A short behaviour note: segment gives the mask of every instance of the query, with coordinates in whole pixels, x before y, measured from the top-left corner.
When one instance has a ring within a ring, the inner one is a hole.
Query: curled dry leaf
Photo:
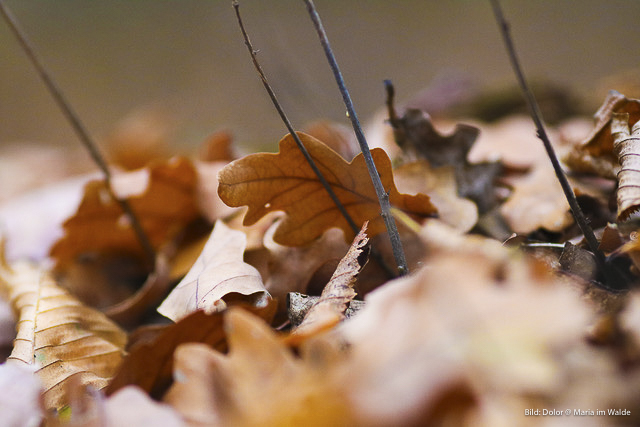
[[[565,163],[572,169],[579,172],[593,173],[608,178],[615,179],[619,166],[614,153],[614,145],[610,123],[615,113],[629,113],[628,125],[633,126],[640,118],[640,100],[628,98],[615,90],[611,90],[602,105],[594,115],[595,124],[591,132],[579,146],[565,156]]]
[[[353,242],[346,255],[342,258],[329,282],[324,288],[319,300],[315,303],[307,313],[302,323],[294,329],[290,336],[293,341],[299,341],[328,329],[334,326],[345,317],[344,314],[349,304],[356,296],[356,292],[354,288],[357,276],[368,260],[368,239],[366,235],[367,222],[365,223]]]
[[[286,295],[290,292],[310,293],[307,287],[314,273],[323,265],[334,260],[337,262],[348,249],[342,231],[337,229],[329,229],[318,239],[309,244],[298,247],[290,247],[279,245],[272,239],[279,224],[275,223],[269,228],[264,237],[264,245],[268,252],[268,275],[264,286],[278,302],[278,312],[283,313],[285,309],[285,303]]]
[[[333,227],[341,228],[345,233],[345,237],[350,238],[354,233],[333,202],[306,161],[291,136],[287,135],[280,142],[278,154],[264,153],[250,155],[229,164],[220,172],[218,193],[223,201],[231,206],[249,205],[244,221],[245,225],[251,225],[270,211],[284,210],[287,214],[274,235],[275,242],[290,246],[297,246],[306,244],[321,236],[326,229]],[[303,133],[297,133],[311,156],[357,225],[370,220],[369,232],[372,237],[386,230],[379,212],[380,207],[362,155],[357,155],[350,164],[317,139]],[[436,208],[431,204],[428,196],[422,195],[410,196],[399,193],[393,181],[391,162],[383,149],[373,149],[371,153],[384,187],[388,193],[391,205],[421,219],[436,214]]]
[[[617,210],[618,219],[623,220],[629,217],[630,214],[636,211],[640,208],[640,121],[637,121],[629,131],[629,124],[630,119],[628,113],[617,113],[613,115],[611,126],[611,133],[613,138],[614,150],[621,168],[618,174],[618,187],[617,194],[618,212]]]
[[[16,264],[10,268],[4,264],[0,269],[0,284],[18,315],[17,337],[14,342],[14,349],[8,360],[21,365],[26,365],[34,368],[44,386],[44,402],[46,408],[60,409],[68,403],[65,385],[72,380],[100,389],[106,386],[120,364],[124,356],[124,348],[127,338],[126,333],[100,312],[86,306],[57,285],[47,273],[27,264]]]
[[[246,245],[246,237],[244,233],[227,227],[222,221],[218,221],[200,256],[187,274],[158,308],[159,313],[175,321],[197,310],[202,309],[209,313],[224,309],[228,303],[239,300],[246,303],[252,303],[259,307],[267,307],[271,302],[271,297],[264,287],[260,273],[252,266],[243,261],[243,255]]]

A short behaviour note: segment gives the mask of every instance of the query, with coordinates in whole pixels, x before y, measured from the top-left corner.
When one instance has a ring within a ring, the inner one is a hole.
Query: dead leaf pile
[[[584,244],[544,151],[528,119],[512,114],[488,124],[472,117],[453,124],[442,109],[436,119],[416,107],[392,114],[385,132],[370,137],[395,150],[372,149],[371,154],[391,204],[412,274],[396,278],[394,259],[363,156],[355,152],[351,137],[340,125],[318,121],[299,137],[356,226],[343,217],[289,134],[280,140],[277,153],[256,153],[237,159],[230,132],[219,131],[206,140],[197,159],[170,156],[164,128],[141,112],[111,134],[111,159],[128,171],[113,170],[113,194],[129,201],[156,252],[154,261],[146,258],[130,222],[101,180],[88,181],[82,191],[75,185],[75,213],[29,238],[29,245],[0,259],[0,293],[11,310],[0,323],[0,336],[13,338],[0,369],[0,407],[9,425],[85,426],[89,425],[252,426],[539,425],[541,418],[524,416],[527,410],[571,409],[572,415],[561,419],[587,425],[640,424],[640,292],[640,222],[635,212],[640,205],[639,101],[612,92],[596,115],[595,127],[584,118],[559,121],[549,132],[605,256],[604,268]],[[630,411],[619,416],[577,417],[573,411]],[[125,148],[139,139],[142,145],[129,153]],[[38,262],[26,262],[15,254],[30,256]],[[47,212],[46,198],[37,210]]]

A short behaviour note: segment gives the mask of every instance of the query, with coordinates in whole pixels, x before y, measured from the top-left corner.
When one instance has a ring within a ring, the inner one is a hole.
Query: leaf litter
[[[15,317],[14,344],[0,370],[0,402],[9,422],[31,425],[117,425],[151,423],[162,426],[197,425],[270,426],[293,425],[539,425],[539,418],[523,416],[526,409],[631,410],[628,416],[607,418],[608,424],[640,424],[638,382],[640,378],[640,245],[638,139],[638,101],[612,90],[590,126],[574,118],[558,122],[550,134],[608,261],[625,280],[608,284],[576,225],[529,121],[514,113],[488,123],[476,116],[458,120],[452,133],[446,133],[455,115],[440,110],[437,117],[414,106],[393,114],[383,133],[371,136],[392,149],[371,151],[397,220],[412,272],[406,277],[392,278],[380,263],[393,261],[366,164],[342,125],[318,120],[298,135],[357,225],[369,224],[355,237],[288,134],[280,141],[278,153],[258,153],[239,158],[230,131],[213,132],[193,158],[171,157],[165,125],[143,111],[132,115],[111,136],[112,160],[128,170],[115,175],[115,193],[131,202],[158,255],[154,265],[147,265],[131,227],[98,179],[75,189],[77,212],[55,226],[63,233],[56,241],[36,236],[43,247],[28,247],[38,264],[1,258],[0,288]],[[596,417],[580,418],[581,425],[598,425]],[[139,151],[123,148],[140,139]],[[16,402],[16,389],[27,398]]]

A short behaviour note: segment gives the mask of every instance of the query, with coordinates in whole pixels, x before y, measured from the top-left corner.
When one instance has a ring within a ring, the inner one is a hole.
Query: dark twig
[[[330,46],[329,41],[319,16],[316,10],[312,0],[304,0],[311,18],[318,34],[322,46],[339,88],[356,136],[362,152],[374,187],[378,198],[381,209],[381,214],[388,232],[393,252],[399,273],[403,275],[408,273],[408,269],[402,245],[396,225],[395,221],[390,210],[389,196],[383,186],[370,152],[369,148],[360,124],[352,101],[333,52]]]
[[[345,219],[356,236],[360,229],[339,199],[333,189],[320,170],[295,131],[291,123],[279,102],[264,73],[256,55],[256,51],[253,47],[245,28],[240,14],[238,1],[234,0],[232,4],[234,8],[239,26],[243,36],[245,44],[250,54],[254,66],[272,102],[293,139],[320,182],[323,186],[338,209]],[[391,277],[395,277],[394,273],[384,260],[379,252],[372,248],[371,255],[378,263]]]
[[[14,34],[47,88],[65,117],[71,125],[81,142],[85,147],[96,164],[100,168],[104,175],[106,186],[110,195],[119,205],[129,220],[151,266],[155,265],[155,252],[149,240],[131,206],[126,199],[121,199],[116,196],[111,185],[111,174],[107,164],[95,143],[82,123],[79,117],[65,98],[62,92],[37,55],[25,32],[20,28],[16,19],[1,0],[0,1],[0,10],[6,22]]]
[[[607,270],[605,262],[605,257],[599,249],[599,245],[594,233],[582,211],[577,201],[576,197],[566,176],[562,168],[552,145],[548,137],[544,126],[541,112],[534,96],[526,80],[518,59],[514,45],[510,33],[509,25],[504,16],[498,0],[490,0],[492,5],[496,20],[499,26],[512,67],[525,98],[533,120],[537,129],[537,135],[542,141],[570,207],[574,218],[582,233],[590,249],[594,254],[601,269],[605,275]]]
[[[245,44],[250,54],[254,66],[272,102],[292,137],[308,163],[331,198],[356,235],[360,230],[335,193],[330,185],[317,166],[314,160],[311,156],[295,131],[292,125],[281,106],[273,90],[269,84],[256,56],[256,51],[253,47],[243,24],[239,10],[239,4],[237,0],[232,2],[236,14],[237,20],[243,36]]]

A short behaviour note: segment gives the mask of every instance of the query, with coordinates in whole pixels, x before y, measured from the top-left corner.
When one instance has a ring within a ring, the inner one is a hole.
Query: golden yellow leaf
[[[44,401],[47,408],[59,409],[68,403],[65,386],[69,380],[78,381],[82,384],[89,384],[98,389],[105,387],[124,357],[124,348],[127,338],[127,334],[100,312],[84,305],[66,291],[58,286],[48,273],[25,263],[20,263],[9,268],[5,263],[0,268],[0,285],[18,316],[17,335],[9,361],[34,367],[44,387]]]
[[[292,246],[301,246],[319,237],[327,228],[338,227],[345,231],[345,235],[349,240],[355,234],[342,216],[299,150],[291,136],[287,135],[280,142],[278,154],[264,153],[250,155],[229,164],[220,172],[218,193],[223,201],[231,206],[249,205],[244,221],[245,226],[252,224],[269,212],[283,209],[287,214],[275,234],[274,239],[277,243]],[[360,154],[349,163],[317,139],[303,133],[298,133],[308,151],[344,206],[358,225],[370,220],[369,233],[373,236],[385,231],[377,198],[366,168],[364,157]],[[393,181],[391,162],[383,149],[373,149],[371,153],[386,191],[393,206],[418,217],[432,217],[437,211],[426,195],[409,196],[399,193]]]
[[[243,255],[246,245],[246,237],[244,233],[227,227],[222,221],[218,221],[202,252],[188,273],[163,302],[158,309],[159,313],[171,319],[176,321],[197,310],[203,309],[207,312],[219,311],[225,307],[228,302],[239,299],[246,303],[252,302],[259,306],[266,306],[270,304],[271,297],[264,287],[260,273],[252,266],[243,261]]]

